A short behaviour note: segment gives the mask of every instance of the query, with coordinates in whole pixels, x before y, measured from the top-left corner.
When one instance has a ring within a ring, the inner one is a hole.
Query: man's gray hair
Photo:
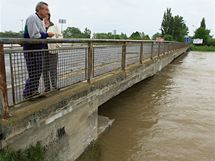
[[[37,3],[36,7],[35,8],[36,13],[37,12],[42,8],[45,6],[48,6],[48,4],[44,2],[40,1],[42,2]]]

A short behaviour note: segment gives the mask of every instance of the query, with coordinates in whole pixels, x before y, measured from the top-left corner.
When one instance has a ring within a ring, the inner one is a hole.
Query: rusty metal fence
[[[9,108],[17,105],[24,101],[37,97],[53,90],[59,90],[77,83],[85,81],[90,83],[93,78],[116,70],[121,70],[125,71],[128,66],[137,63],[142,64],[145,59],[153,59],[162,55],[169,54],[176,50],[187,47],[184,43],[172,42],[139,41],[129,40],[106,40],[84,39],[71,39],[49,40],[12,39],[0,39],[0,96],[3,106],[3,115],[6,119],[9,115]],[[60,43],[61,47],[56,49],[28,50],[23,50],[21,46],[24,44],[51,44],[54,43]]]

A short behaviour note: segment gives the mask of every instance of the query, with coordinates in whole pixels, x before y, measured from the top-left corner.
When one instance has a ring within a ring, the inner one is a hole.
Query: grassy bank
[[[201,46],[191,45],[191,50],[194,51],[200,51],[211,52],[215,52],[215,46]]]
[[[29,149],[22,151],[21,150],[16,152],[12,150],[8,149],[1,150],[0,153],[0,161],[46,161],[45,158],[45,150],[39,143],[35,146],[31,146]]]

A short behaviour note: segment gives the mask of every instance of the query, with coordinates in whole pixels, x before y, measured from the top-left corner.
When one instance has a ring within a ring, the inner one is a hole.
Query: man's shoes
[[[46,93],[50,92],[50,88],[48,88],[44,90],[44,93]]]
[[[36,96],[40,95],[40,93],[36,91],[34,92],[33,92],[29,94],[23,96],[24,99],[29,99]]]
[[[60,89],[61,88],[53,87],[52,91],[59,91]]]

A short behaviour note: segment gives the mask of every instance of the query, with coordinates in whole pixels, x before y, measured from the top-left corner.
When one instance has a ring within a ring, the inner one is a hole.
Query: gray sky
[[[215,0],[46,0],[45,2],[49,3],[49,7],[52,14],[53,21],[57,23],[59,18],[63,18],[67,19],[67,24],[63,27],[72,26],[78,27],[83,30],[86,26],[93,31],[91,32],[112,32],[115,28],[118,33],[124,32],[129,35],[134,31],[140,31],[145,33],[151,35],[159,31],[164,11],[168,8],[171,8],[174,15],[178,14],[183,16],[190,30],[191,36],[195,29],[199,26],[201,19],[205,16],[207,26],[212,32],[214,35],[215,25]],[[13,31],[21,31],[21,19],[26,19],[30,14],[34,13],[35,6],[38,0],[0,0],[0,31],[12,30]]]

